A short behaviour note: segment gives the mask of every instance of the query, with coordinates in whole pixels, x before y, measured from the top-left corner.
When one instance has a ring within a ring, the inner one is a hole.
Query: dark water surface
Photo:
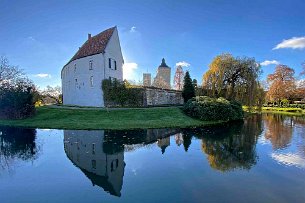
[[[200,129],[169,129],[126,131],[117,131],[101,130],[97,131],[73,130],[40,130],[0,127],[0,202],[152,202],[305,202],[305,118],[266,114],[249,117],[244,122]]]

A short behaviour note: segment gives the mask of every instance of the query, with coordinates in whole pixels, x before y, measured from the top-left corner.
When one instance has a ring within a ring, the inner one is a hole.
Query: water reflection
[[[162,154],[165,152],[166,147],[170,145],[170,135],[171,135],[178,130],[166,129],[147,129],[149,130],[127,131],[103,130],[97,131],[73,130],[64,130],[64,146],[65,152],[68,158],[91,180],[92,184],[100,187],[111,194],[120,197],[122,188],[125,164],[124,159],[124,151],[132,151],[149,144],[157,142],[158,146],[161,148]]]
[[[32,161],[38,158],[40,147],[36,145],[35,141],[36,137],[36,129],[11,128],[13,127],[0,127],[0,165],[1,169],[5,171],[12,172],[12,171],[17,160],[28,161]]]
[[[212,180],[220,181],[219,171],[225,173],[226,177],[230,178],[230,171],[234,171],[234,175],[239,175],[238,171],[247,170],[255,173],[262,168],[261,175],[255,174],[263,182],[268,178],[272,181],[272,176],[265,172],[266,167],[276,170],[283,165],[301,168],[305,168],[305,119],[298,117],[289,117],[280,115],[264,114],[249,117],[242,122],[232,123],[220,126],[202,128],[182,129],[153,129],[126,131],[118,130],[100,130],[96,131],[76,130],[64,130],[64,149],[66,156],[54,156],[54,151],[62,148],[62,137],[58,136],[55,143],[52,136],[47,136],[38,129],[39,143],[36,139],[36,130],[15,128],[0,128],[0,175],[3,170],[9,170],[22,161],[30,161],[43,157],[49,161],[42,161],[38,168],[30,168],[36,173],[30,174],[39,178],[50,175],[51,171],[58,179],[72,179],[81,184],[80,177],[86,180],[86,184],[90,183],[99,189],[104,190],[113,196],[129,196],[122,193],[123,185],[132,179],[139,183],[136,179],[141,177],[141,181],[151,181],[151,178],[160,177],[160,182],[167,184],[166,178],[168,174],[163,171],[165,166],[173,172],[171,175],[181,175],[181,162],[188,161],[183,170],[187,170],[191,175],[184,179],[185,183],[191,182],[191,177],[198,181],[198,175],[203,179],[206,174],[202,173],[202,166],[214,169],[208,172],[208,176],[213,176]],[[135,167],[133,159],[138,159],[143,162],[137,176],[129,176],[127,171]],[[79,175],[71,177],[65,177],[61,174],[57,175],[54,171],[66,171],[65,176],[70,174],[71,168],[65,166],[72,163],[76,166],[72,169]],[[49,140],[44,143],[45,153],[41,155],[40,140]],[[153,160],[148,157],[146,161],[142,153],[152,153]],[[180,180],[172,176],[170,181],[174,182]],[[141,148],[143,150],[138,153],[131,153]],[[134,189],[138,190],[139,184],[134,184]],[[264,164],[257,164],[260,157]],[[62,166],[56,165],[60,161],[64,162]],[[204,155],[204,163],[200,157]],[[71,182],[73,190],[75,182]],[[226,184],[226,181],[217,183]],[[46,171],[46,166],[51,170]],[[56,180],[53,185],[58,185]],[[60,134],[61,130],[55,133]],[[97,194],[104,194],[103,191]],[[52,148],[55,144],[57,148]],[[251,170],[254,166],[256,170]],[[125,192],[130,191],[130,187]],[[108,194],[107,197],[113,198]]]
[[[305,117],[295,117],[278,114],[264,114],[265,135],[265,139],[270,141],[274,150],[270,156],[279,163],[290,166],[294,166],[302,168],[305,168],[305,131],[304,127],[305,123]],[[295,141],[295,150],[287,152],[284,150],[291,145],[293,138]]]
[[[244,123],[233,123],[225,125],[221,127],[217,127],[201,129],[196,129],[192,131],[188,131],[184,133],[193,135],[198,138],[202,140],[201,148],[204,154],[206,154],[209,163],[212,168],[223,172],[238,169],[246,169],[248,170],[257,163],[258,157],[256,151],[256,144],[259,136],[263,130],[262,127],[262,120],[260,115],[256,115],[244,121]]]

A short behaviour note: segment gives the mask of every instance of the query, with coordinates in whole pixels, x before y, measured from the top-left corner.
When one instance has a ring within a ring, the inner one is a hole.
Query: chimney
[[[92,34],[88,33],[88,40],[91,39],[91,35]]]

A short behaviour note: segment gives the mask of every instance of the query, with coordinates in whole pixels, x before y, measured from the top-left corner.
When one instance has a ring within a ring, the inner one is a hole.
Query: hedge
[[[226,121],[233,120],[239,120],[243,119],[243,113],[242,106],[240,103],[233,101],[229,101],[221,97],[217,99],[216,98],[212,98],[205,96],[198,96],[191,99],[186,102],[183,109],[186,114],[194,118],[196,118],[205,121],[211,121],[222,120]]]

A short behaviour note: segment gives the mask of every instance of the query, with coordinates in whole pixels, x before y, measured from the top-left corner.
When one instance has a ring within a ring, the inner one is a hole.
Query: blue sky
[[[155,76],[156,68],[164,57],[168,65],[172,67],[173,76],[176,63],[185,61],[190,66],[183,68],[190,71],[192,77],[201,81],[202,76],[215,56],[222,53],[231,53],[235,56],[243,56],[254,57],[259,62],[274,63],[263,67],[264,72],[262,79],[275,70],[275,62],[285,64],[295,69],[297,74],[301,71],[301,64],[305,59],[305,1],[299,0],[269,0],[248,1],[242,0],[184,1],[180,0],[166,1],[114,1],[110,0],[104,1],[26,1],[0,0],[0,55],[4,55],[9,59],[11,64],[19,65],[39,87],[60,84],[60,72],[62,67],[74,54],[87,38],[88,33],[95,35],[112,26],[118,26],[122,49],[126,65],[127,75],[130,79],[141,80],[143,72],[149,71]]]

